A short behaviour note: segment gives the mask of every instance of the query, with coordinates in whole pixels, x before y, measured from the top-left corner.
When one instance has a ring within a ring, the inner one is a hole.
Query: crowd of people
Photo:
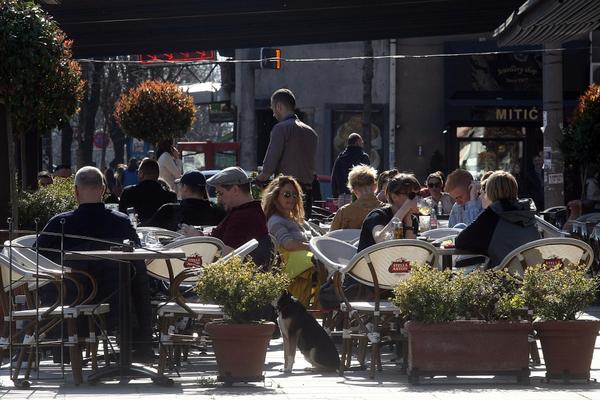
[[[43,232],[81,235],[119,242],[127,239],[139,245],[134,225],[152,226],[180,232],[187,236],[210,235],[224,242],[226,253],[255,238],[260,244],[252,256],[257,265],[268,268],[273,262],[275,250],[280,254],[286,273],[293,279],[289,291],[304,304],[309,305],[313,291],[315,271],[309,245],[314,230],[308,223],[312,208],[312,183],[315,172],[315,159],[318,137],[312,128],[299,120],[294,111],[297,101],[291,91],[282,88],[271,96],[271,107],[278,122],[273,129],[261,172],[253,182],[262,188],[261,200],[253,197],[251,187],[253,183],[247,173],[240,167],[225,168],[208,179],[199,171],[182,172],[178,153],[171,142],[160,143],[156,159],[130,160],[128,165],[102,171],[94,167],[84,167],[75,172],[74,191],[79,205],[76,210],[57,215],[48,223]],[[519,199],[517,181],[509,172],[489,171],[478,183],[467,170],[458,169],[446,176],[440,171],[429,174],[422,185],[414,174],[393,169],[379,173],[369,165],[369,156],[362,150],[363,142],[360,134],[354,133],[348,136],[346,147],[336,160],[332,172],[333,189],[340,206],[331,223],[331,229],[360,229],[357,253],[376,243],[395,238],[417,238],[420,230],[420,201],[429,204],[430,218],[447,217],[449,227],[462,228],[455,241],[456,246],[489,257],[491,266],[497,265],[505,255],[520,245],[539,238],[535,217],[535,206],[530,199]],[[149,281],[143,262],[135,265],[133,302],[138,320],[138,337],[150,340],[149,323],[144,316],[149,314]],[[113,288],[118,275],[92,263],[84,266],[76,263],[73,267],[84,268],[97,277],[105,288],[96,295],[101,299]],[[38,245],[47,249],[60,248],[58,237],[42,234]],[[64,244],[66,250],[90,249],[90,244],[80,239],[69,239]],[[40,186],[52,184],[52,174],[42,173],[39,177]],[[208,185],[215,189],[218,204],[210,202],[207,192]],[[107,208],[103,203],[118,203],[118,210]],[[143,347],[136,350],[142,355],[150,350]],[[211,226],[213,230],[203,231],[200,227]],[[106,245],[95,243],[93,249]]]

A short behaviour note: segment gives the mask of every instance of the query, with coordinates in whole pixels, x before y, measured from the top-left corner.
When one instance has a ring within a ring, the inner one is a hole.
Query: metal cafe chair
[[[337,294],[343,300],[340,306],[343,316],[343,342],[340,363],[340,375],[346,369],[350,367],[352,354],[352,340],[359,340],[363,344],[358,358],[361,366],[364,362],[365,344],[371,342],[371,363],[369,377],[373,379],[375,369],[381,370],[381,359],[380,352],[381,334],[385,332],[384,327],[392,323],[391,317],[396,319],[396,337],[399,330],[399,318],[400,310],[389,301],[381,300],[381,291],[390,290],[399,282],[409,277],[413,263],[435,265],[437,255],[435,247],[428,243],[420,240],[400,239],[375,244],[363,250],[354,256],[343,269],[334,274],[335,283]],[[373,298],[361,301],[349,301],[345,294],[343,284],[344,277],[349,277],[373,289]]]
[[[340,229],[336,230],[327,232],[324,236],[340,240],[349,243],[353,243],[360,238],[360,234],[361,230],[359,229]]]

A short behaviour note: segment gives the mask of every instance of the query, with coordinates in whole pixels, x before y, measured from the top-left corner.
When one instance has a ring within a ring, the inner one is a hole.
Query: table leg
[[[442,255],[442,270],[446,270],[447,269],[451,270],[452,268],[452,255]]]
[[[91,374],[88,378],[88,383],[95,383],[104,378],[111,378],[118,377],[122,380],[129,378],[143,377],[152,379],[154,383],[161,385],[170,385],[174,383],[171,379],[157,373],[156,370],[137,364],[132,364],[131,355],[132,350],[131,345],[131,322],[130,318],[131,314],[130,306],[131,298],[131,278],[130,263],[119,263],[119,325],[120,341],[119,345],[120,349],[119,365],[102,368],[98,372]]]

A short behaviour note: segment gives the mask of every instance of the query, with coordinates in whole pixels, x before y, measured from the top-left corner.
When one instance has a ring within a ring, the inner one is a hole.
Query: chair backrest
[[[322,262],[330,274],[340,270],[347,266],[349,261],[356,255],[357,249],[356,247],[344,241],[328,236],[321,236],[323,237],[312,238],[309,243],[309,246],[315,258]]]
[[[536,221],[536,225],[539,231],[543,238],[562,237],[567,237],[567,233],[559,229],[555,226],[548,222],[542,218],[536,215],[535,217]]]
[[[428,239],[432,240],[441,238],[452,235],[456,235],[462,231],[462,229],[454,228],[438,228],[436,229],[428,230],[421,233],[420,232],[420,236],[426,237]]]
[[[242,259],[249,255],[252,251],[258,247],[259,243],[256,239],[252,239],[241,246],[235,249],[225,256],[220,259],[223,261],[225,261],[231,258],[231,257],[238,256]]]
[[[29,271],[23,269],[13,261],[11,269],[10,257],[0,252],[0,275],[2,280],[1,284],[4,291],[7,292],[12,288],[13,290],[26,284],[30,286],[35,285],[35,279]],[[41,287],[42,282],[40,282]]]
[[[391,289],[399,282],[408,278],[411,271],[411,263],[435,265],[437,253],[434,246],[424,241],[408,239],[400,239],[375,244],[363,250],[351,259],[348,264],[341,272],[350,276],[359,282],[369,286],[377,286],[381,289]]]
[[[35,235],[28,235],[13,239],[11,243],[6,241],[3,249],[3,253],[8,256],[9,249],[12,248],[12,255],[13,263],[17,263],[22,268],[32,273],[36,273],[39,269],[40,272],[48,272],[54,274],[60,274],[63,272],[71,272],[71,269],[67,267],[63,267],[51,260],[41,254],[38,254],[35,244],[37,239]]]
[[[170,282],[171,278],[176,276],[188,268],[196,268],[214,261],[222,252],[224,245],[222,241],[213,237],[198,236],[179,239],[172,242],[164,246],[164,249],[172,249],[177,248],[182,250],[186,255],[186,260],[174,259],[165,260],[161,259],[149,260],[146,264],[148,273],[152,276],[163,281]],[[191,277],[184,281],[185,284],[193,283],[195,278]],[[170,276],[168,263],[170,263],[172,270],[172,277]]]
[[[311,221],[306,221],[306,224],[310,227],[312,235],[314,236],[323,235],[327,232],[317,224]]]
[[[349,243],[353,243],[360,238],[361,229],[340,229],[336,230],[327,232],[324,236],[334,238]]]
[[[511,272],[516,274],[523,275],[524,271],[528,266],[541,264],[549,266],[574,264],[575,265],[583,264],[589,268],[594,258],[593,250],[588,244],[580,240],[572,238],[545,238],[528,243],[517,248],[508,254],[503,260],[495,269],[507,269]]]

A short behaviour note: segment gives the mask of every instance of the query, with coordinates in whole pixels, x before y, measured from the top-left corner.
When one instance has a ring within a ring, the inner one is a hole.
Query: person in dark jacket
[[[78,209],[53,216],[40,234],[37,244],[43,254],[56,262],[60,262],[60,253],[49,251],[49,249],[61,249],[61,238],[58,234],[64,230],[64,234],[85,236],[91,239],[68,237],[64,239],[64,249],[76,251],[87,250],[108,250],[111,244],[96,239],[118,243],[129,240],[139,246],[139,239],[127,216],[119,212],[107,209],[101,200],[105,189],[102,172],[94,167],[87,166],[80,169],[75,176],[75,194],[78,204]],[[152,316],[149,283],[145,262],[141,261],[131,262],[132,276],[131,287],[132,319],[134,323],[133,344],[136,359],[149,359],[153,356],[152,345]],[[92,302],[108,302],[110,306],[108,325],[109,329],[114,328],[118,320],[119,300],[118,292],[114,293],[119,285],[119,269],[123,267],[121,263],[103,260],[99,261],[69,261],[66,265],[72,268],[85,271],[92,275],[97,280],[97,293]],[[52,303],[58,294],[54,285],[45,285],[40,292],[42,302],[46,304]],[[64,293],[66,305],[74,300],[77,291],[69,281],[65,281]],[[86,280],[81,282],[86,297],[92,290],[91,283]]]
[[[119,203],[119,211],[126,213],[129,207],[134,207],[135,211],[138,215],[138,222],[143,223],[150,219],[162,205],[177,202],[177,197],[174,192],[165,190],[158,181],[159,173],[159,167],[157,161],[150,159],[144,159],[140,164],[138,172],[139,183],[135,185],[126,187],[123,191]]]
[[[370,162],[369,156],[363,150],[363,138],[357,133],[351,133],[348,138],[346,147],[338,156],[334,163],[331,176],[332,178],[332,187],[333,197],[338,199],[338,208],[346,204],[350,203],[352,199],[350,191],[347,186],[349,171],[355,166],[363,164],[368,166]]]
[[[226,214],[224,210],[212,204],[208,199],[206,188],[206,179],[200,171],[188,171],[181,178],[174,181],[180,185],[180,193],[182,200],[178,203],[171,203],[163,205],[145,225],[159,227],[175,231],[179,229],[179,224],[183,223],[194,226],[203,225],[216,226],[222,221]]]
[[[479,216],[456,237],[455,244],[456,248],[471,251],[478,254],[487,255],[490,259],[489,267],[494,267],[501,263],[504,257],[513,250],[522,245],[541,238],[536,225],[535,214],[535,207],[530,199],[518,199],[518,185],[516,180],[510,173],[503,171],[495,171],[486,181],[485,189],[487,197],[491,203]]]

